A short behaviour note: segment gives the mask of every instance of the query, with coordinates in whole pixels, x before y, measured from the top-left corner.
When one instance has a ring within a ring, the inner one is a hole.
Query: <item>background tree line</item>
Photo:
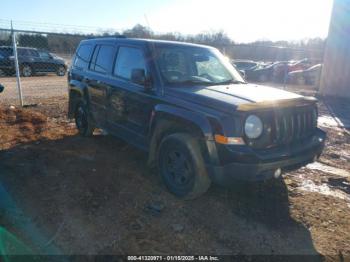
[[[308,39],[297,41],[275,41],[260,40],[250,43],[239,43],[235,42],[223,31],[213,31],[205,32],[194,35],[185,35],[177,32],[161,33],[155,33],[149,28],[137,23],[133,28],[125,30],[121,32],[116,32],[112,30],[107,30],[92,34],[60,34],[54,33],[50,34],[32,33],[18,33],[17,38],[18,46],[34,47],[48,50],[55,53],[68,55],[73,54],[80,41],[86,39],[97,37],[112,37],[122,35],[131,38],[139,38],[156,39],[189,42],[208,45],[218,48],[228,56],[237,59],[246,59],[270,61],[279,60],[286,60],[308,58],[317,61],[322,61],[325,44],[325,40],[320,38]],[[11,33],[4,31],[0,31],[0,45],[11,45]]]

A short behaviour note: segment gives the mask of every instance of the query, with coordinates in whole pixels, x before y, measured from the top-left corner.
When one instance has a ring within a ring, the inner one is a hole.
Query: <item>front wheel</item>
[[[75,123],[80,135],[83,136],[87,137],[92,136],[95,128],[92,118],[90,115],[88,108],[84,100],[80,100],[77,104],[75,112]]]
[[[22,76],[25,77],[29,77],[33,75],[33,73],[32,68],[28,65],[23,65],[21,69]]]
[[[165,184],[171,193],[179,197],[186,199],[193,199],[198,197],[207,191],[211,183],[206,169],[198,140],[190,134],[182,133],[175,133],[164,138],[161,143],[158,154],[158,165],[160,174]]]
[[[66,68],[63,66],[59,66],[56,71],[56,75],[59,76],[64,76],[66,73]]]

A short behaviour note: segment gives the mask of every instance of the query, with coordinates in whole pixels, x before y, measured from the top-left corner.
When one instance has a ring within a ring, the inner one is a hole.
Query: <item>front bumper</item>
[[[239,152],[232,150],[232,154],[239,154],[240,159],[257,159],[253,162],[246,163],[242,162],[234,162],[219,166],[208,165],[207,167],[212,181],[220,185],[229,186],[233,184],[238,180],[245,181],[260,181],[270,179],[274,177],[274,174],[277,169],[309,163],[314,161],[315,157],[319,157],[323,150],[326,137],[326,133],[318,129],[316,133],[309,140],[299,144],[276,150],[265,150],[260,152],[252,151]]]

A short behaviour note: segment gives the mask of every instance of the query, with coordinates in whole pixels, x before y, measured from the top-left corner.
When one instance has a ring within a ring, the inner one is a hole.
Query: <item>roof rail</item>
[[[109,39],[114,38],[128,38],[124,35],[102,35],[94,36],[96,35],[92,35],[87,38],[89,39],[94,39],[107,38],[111,38]]]

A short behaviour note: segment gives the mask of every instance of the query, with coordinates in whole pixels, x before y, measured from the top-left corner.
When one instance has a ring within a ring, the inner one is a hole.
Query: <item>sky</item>
[[[185,34],[194,34],[209,31],[223,30],[236,42],[249,42],[257,40],[297,40],[316,37],[326,37],[328,30],[333,0],[197,0],[119,0],[62,0],[58,1],[48,0],[0,0],[1,11],[0,28],[10,20],[14,20],[14,26],[38,29],[65,28],[70,29],[74,27],[61,25],[73,25],[86,31],[93,30],[89,27],[105,29],[112,29],[121,30],[130,28],[138,23],[149,27],[156,32],[177,32]]]

